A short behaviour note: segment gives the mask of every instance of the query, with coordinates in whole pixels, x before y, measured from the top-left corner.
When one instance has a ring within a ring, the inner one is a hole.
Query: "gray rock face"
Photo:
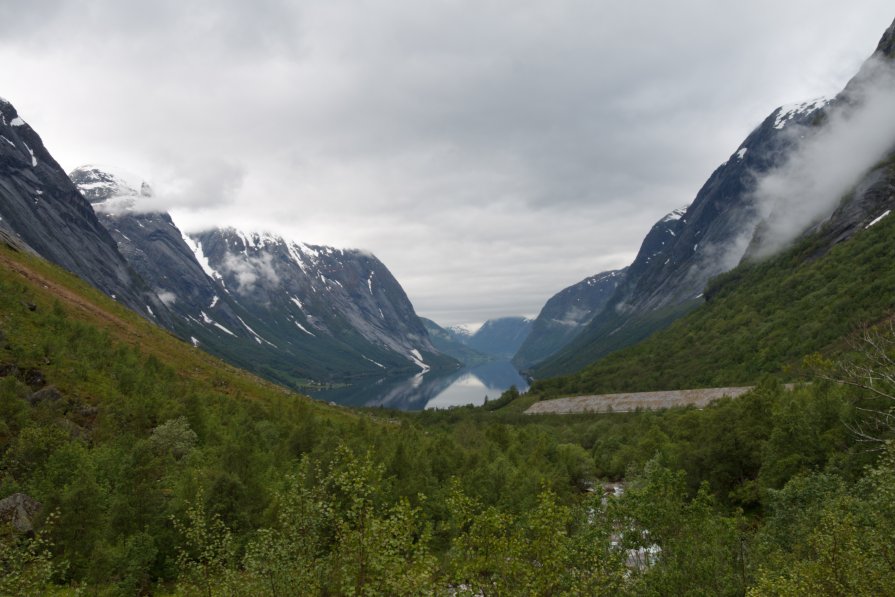
[[[466,343],[471,335],[467,333],[458,335],[456,331],[444,328],[431,320],[420,317],[433,344],[438,351],[453,358],[466,365],[472,365],[482,363],[493,359],[493,357],[482,353],[466,345]]]
[[[895,57],[895,22],[893,22],[884,34],[880,42],[876,51],[876,55],[884,56],[891,59]]]
[[[201,311],[211,309],[210,304],[220,302],[216,297],[222,293],[213,279],[208,277],[181,232],[167,213],[138,211],[137,205],[141,200],[152,196],[152,190],[146,183],[129,175],[110,173],[108,167],[81,166],[68,175],[82,193],[91,203],[99,221],[115,241],[119,251],[169,311],[177,316],[169,327],[178,332],[189,332],[189,327],[180,323],[187,317],[201,318]],[[224,304],[219,307],[215,304],[216,320],[228,327],[241,326],[229,305]],[[182,334],[187,339],[191,336]]]
[[[53,386],[47,386],[33,393],[32,395],[28,397],[28,401],[32,406],[36,406],[41,403],[48,402],[58,402],[62,397],[58,389]]]
[[[575,338],[604,308],[627,273],[626,269],[599,273],[561,291],[549,299],[533,322],[531,332],[513,358],[513,363],[519,368],[524,369],[542,361],[560,350]]]
[[[529,335],[531,331],[533,320],[522,317],[505,317],[486,321],[477,331],[466,339],[466,345],[482,353],[502,359],[511,359]]]
[[[875,54],[834,100],[816,100],[776,109],[750,134],[733,155],[712,174],[685,211],[674,212],[656,224],[646,237],[624,280],[606,306],[579,336],[564,349],[535,368],[535,375],[545,376],[572,372],[618,349],[635,343],[672,322],[703,302],[702,293],[709,279],[738,265],[743,258],[758,258],[766,223],[776,215],[761,212],[754,194],[757,178],[786,162],[803,138],[818,131],[832,109],[860,105],[866,84],[880,73],[879,64],[893,60],[894,24],[885,33]],[[870,171],[835,211],[806,227],[805,233],[821,233],[827,241],[826,248],[849,237],[883,213],[891,203],[892,171],[891,158]]]
[[[343,251],[288,242],[272,235],[245,234],[235,230],[213,230],[189,237],[180,231],[167,213],[141,211],[152,196],[152,189],[138,177],[124,173],[113,173],[107,167],[85,166],[72,171],[70,177],[91,201],[100,221],[116,241],[118,249],[173,316],[168,327],[183,338],[235,364],[286,385],[298,385],[302,380],[331,381],[366,375],[417,372],[429,367],[454,366],[453,362],[438,353],[403,290],[384,265],[373,256],[357,251]]]
[[[148,304],[162,307],[118,252],[115,242],[97,219],[91,207],[45,148],[39,136],[19,115],[10,103],[0,99],[0,228],[5,234],[16,238],[43,257],[65,268],[131,308],[142,309]]]
[[[33,519],[39,512],[42,506],[40,502],[23,493],[15,493],[0,500],[0,523],[10,524],[16,531],[23,533],[28,533],[33,531]]]
[[[331,367],[324,360],[349,354],[360,370],[371,373],[402,370],[406,372],[427,370],[431,367],[455,366],[454,362],[440,354],[432,344],[424,327],[399,283],[378,259],[364,252],[290,242],[276,236],[261,234],[245,234],[232,229],[217,229],[192,236],[196,248],[205,259],[212,276],[228,296],[265,325],[257,331],[261,343],[276,343],[278,338],[316,352],[324,359],[323,367]]]

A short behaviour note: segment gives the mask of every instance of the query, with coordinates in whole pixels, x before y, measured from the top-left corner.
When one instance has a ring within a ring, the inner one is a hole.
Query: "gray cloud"
[[[231,205],[238,200],[239,194],[246,173],[241,166],[221,160],[194,160],[190,162],[180,163],[160,174],[160,183],[153,184],[153,196],[151,201],[141,202],[141,205],[151,209],[171,210],[187,206],[191,209],[198,209]]]
[[[272,264],[272,257],[269,253],[257,258],[239,254],[227,253],[221,265],[222,270],[235,276],[237,280],[239,293],[246,293],[259,284],[269,289],[273,289],[279,286],[281,281]]]
[[[891,63],[873,59],[865,65],[861,79],[850,87],[850,100],[829,107],[823,126],[816,130],[805,127],[793,127],[790,131],[797,143],[797,148],[781,166],[765,174],[756,181],[755,199],[761,219],[761,246],[754,248],[757,257],[772,254],[793,240],[811,225],[821,221],[830,215],[846,193],[893,148],[895,133],[895,67]]]
[[[809,0],[728,4],[702,0],[638,3],[581,0],[456,2],[400,0],[364,4],[339,0],[151,2],[34,0],[3,13],[16,15],[0,24],[0,94],[12,101],[67,170],[85,162],[116,163],[151,180],[161,206],[175,206],[177,222],[190,229],[221,225],[272,230],[305,242],[363,248],[376,254],[395,273],[420,313],[447,324],[477,321],[496,315],[535,314],[549,295],[598,271],[628,264],[650,226],[670,210],[692,200],[700,185],[774,106],[838,91],[870,51],[892,18],[890,2],[867,0],[817,9]]]

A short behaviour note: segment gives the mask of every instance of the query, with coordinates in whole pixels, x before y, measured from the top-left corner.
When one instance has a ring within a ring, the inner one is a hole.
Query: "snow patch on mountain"
[[[386,367],[380,363],[367,357],[362,355],[362,358],[367,361],[383,369],[387,368]]]
[[[245,328],[251,333],[258,344],[265,343],[276,348],[276,345],[268,341],[263,338],[253,329],[238,315],[236,317]]]
[[[409,353],[410,358],[417,366],[421,368],[421,373],[426,373],[431,369],[430,366],[425,363],[419,350],[414,348]]]
[[[682,219],[686,212],[689,206],[688,205],[674,210],[665,216],[660,220],[660,223],[664,223],[673,222]]]
[[[36,167],[38,163],[33,150],[26,144],[22,143],[24,144],[26,149],[30,155],[31,157],[32,163],[32,167]]]
[[[833,100],[829,97],[820,97],[815,99],[803,102],[786,105],[779,108],[773,125],[775,129],[780,130],[784,128],[788,122],[797,116],[806,116],[824,107]]]
[[[889,215],[890,215],[891,211],[892,210],[887,210],[879,216],[877,217],[868,224],[864,229],[868,229],[878,223],[883,219]]]
[[[311,332],[300,323],[297,321],[293,320],[293,323],[303,332],[313,337],[317,337],[316,336],[315,334]]]
[[[191,249],[195,256],[198,263],[205,273],[207,275],[211,278],[220,281],[223,285],[223,277],[215,270],[211,266],[207,258],[204,254],[201,242],[195,240],[185,233],[181,232],[182,238],[187,246]],[[210,306],[213,307],[214,303]]]

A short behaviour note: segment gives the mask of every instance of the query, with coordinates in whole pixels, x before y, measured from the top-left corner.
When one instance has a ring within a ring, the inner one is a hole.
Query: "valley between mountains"
[[[895,77],[895,22],[857,73],[836,95],[774,109],[711,174],[689,204],[662,216],[647,232],[628,266],[600,272],[555,293],[534,318],[509,313],[475,326],[445,326],[419,315],[397,277],[370,251],[311,244],[267,232],[224,227],[183,230],[175,214],[158,209],[152,182],[114,166],[84,165],[66,173],[12,103],[0,99],[0,594],[21,595],[744,595],[895,595],[895,443]]]

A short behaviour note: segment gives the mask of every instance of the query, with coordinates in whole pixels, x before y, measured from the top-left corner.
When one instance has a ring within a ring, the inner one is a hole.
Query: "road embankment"
[[[751,390],[752,386],[745,387],[731,387],[613,394],[579,396],[540,401],[533,404],[526,410],[524,414],[572,414],[622,412],[631,412],[637,410],[653,410],[692,405],[701,408],[713,401],[725,397],[737,397]]]

